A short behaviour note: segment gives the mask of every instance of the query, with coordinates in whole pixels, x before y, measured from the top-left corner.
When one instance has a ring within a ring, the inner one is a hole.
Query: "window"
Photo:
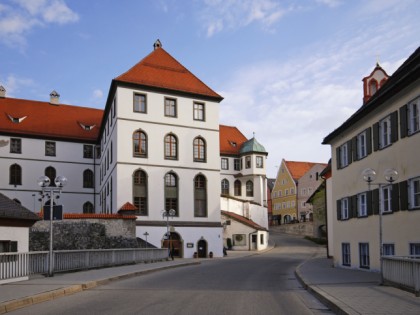
[[[418,177],[410,180],[409,181],[409,207],[410,209],[419,208],[420,206],[420,177]]]
[[[200,137],[198,137],[194,139],[193,144],[194,157],[194,161],[199,162],[205,162],[206,158],[206,147],[204,139]]]
[[[241,182],[238,180],[237,179],[234,183],[234,195],[237,196],[241,196]]]
[[[338,163],[339,168],[341,168],[346,167],[349,163],[349,153],[350,147],[349,143],[345,143],[339,147],[339,165]]]
[[[91,202],[87,202],[83,204],[83,213],[88,214],[94,213],[93,204]]]
[[[290,194],[292,194],[293,196],[294,192],[294,188],[290,188]]]
[[[197,175],[194,180],[194,216],[197,217],[206,217],[207,215],[207,199],[206,178],[202,175]]]
[[[348,243],[342,243],[342,265],[347,266],[351,266],[351,259],[350,244]]]
[[[385,185],[387,186],[382,186],[380,190],[381,204],[380,202],[382,214],[383,213],[393,212],[392,211],[392,199],[391,195],[392,191],[392,186],[390,185]]]
[[[302,188],[301,190],[302,196],[306,196],[307,192],[306,188]]]
[[[50,186],[55,186],[56,171],[54,167],[49,166],[49,167],[46,168],[44,173],[50,180]]]
[[[48,156],[56,156],[56,143],[51,141],[46,141],[45,144],[45,155]]]
[[[420,243],[410,243],[410,255],[415,256],[420,256]]]
[[[240,159],[234,159],[234,169],[235,171],[239,171],[240,169]]]
[[[246,156],[245,159],[245,165],[246,169],[252,168],[251,167],[251,156]]]
[[[175,210],[177,216],[179,215],[178,210],[178,179],[175,173],[170,172],[165,175],[165,210],[168,211],[172,209]]]
[[[193,107],[194,108],[193,113],[193,119],[195,120],[204,121],[205,119],[205,105],[202,103],[198,103],[194,102]]]
[[[223,179],[221,182],[221,193],[224,195],[229,195],[229,181],[227,179]]]
[[[357,136],[357,159],[359,160],[367,156],[367,133],[368,132],[364,131]]]
[[[148,149],[147,140],[147,136],[143,131],[139,130],[138,130],[133,133],[133,155],[136,157],[147,157],[147,147]]]
[[[419,106],[420,108],[420,97],[409,103],[408,107],[409,123],[409,134],[412,134],[419,131],[420,129]]]
[[[379,123],[379,148],[383,148],[391,144],[391,116],[387,116],[386,118],[382,119]]]
[[[170,134],[165,137],[165,159],[177,159],[177,138],[172,134]]]
[[[232,235],[233,241],[233,245],[236,246],[246,246],[246,235],[244,234],[234,234]]]
[[[256,168],[263,168],[263,157],[261,156],[256,156]]]
[[[287,189],[285,189],[285,196],[288,196],[289,194],[289,190]]]
[[[147,199],[148,191],[148,183],[147,174],[141,170],[136,170],[133,175],[133,204],[138,209],[135,214],[143,216],[148,215],[148,203]]]
[[[18,252],[18,242],[16,241],[4,240],[0,240],[0,253],[7,253]],[[5,262],[16,262],[18,259],[18,255],[6,255],[4,256],[0,256],[0,263]],[[2,267],[5,268],[7,267]]]
[[[166,98],[165,99],[165,116],[172,117],[177,117],[177,108],[176,99]]]
[[[92,170],[91,170],[88,169],[83,172],[83,188],[94,188],[94,175]]]
[[[22,185],[22,171],[21,166],[17,164],[14,164],[10,166],[9,173],[9,184],[14,185]]]
[[[342,199],[337,201],[337,216],[338,220],[344,220],[349,219],[349,198],[344,198]]]
[[[146,95],[142,94],[139,94],[135,93],[134,96],[133,107],[133,111],[136,112],[143,113],[147,113],[147,100]]]
[[[376,92],[378,88],[377,81],[373,79],[372,79],[369,84],[370,94],[370,96],[374,95]]]
[[[229,169],[228,164],[228,158],[221,158],[221,169],[223,170],[227,170]]]
[[[367,195],[366,193],[362,193],[357,195],[357,209],[358,217],[362,217],[367,216]]]
[[[93,146],[91,145],[83,145],[83,158],[87,158],[92,159],[93,157]]]
[[[15,153],[20,154],[22,153],[21,140],[22,139],[12,138],[10,140],[10,153]]]
[[[253,182],[250,180],[246,182],[246,196],[249,197],[253,197],[254,195],[254,189]]]
[[[369,243],[359,243],[359,258],[360,268],[364,268],[369,269],[370,267],[369,245]]]
[[[387,256],[391,256],[395,255],[395,248],[394,244],[383,244],[383,255]]]

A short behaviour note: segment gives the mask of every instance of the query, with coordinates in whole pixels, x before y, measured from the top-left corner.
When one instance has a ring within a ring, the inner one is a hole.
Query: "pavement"
[[[371,272],[333,267],[332,260],[324,257],[316,257],[306,261],[297,267],[295,273],[298,279],[302,283],[303,287],[313,294],[333,312],[337,314],[402,314],[406,315],[413,314],[420,315],[420,299],[413,294],[396,288],[379,285],[379,274]],[[77,272],[56,274],[52,277],[46,277],[39,275],[33,276],[28,280],[0,285],[0,315],[17,309],[97,287],[110,282],[161,270],[199,264],[203,259],[177,259],[164,261],[90,270]],[[261,253],[249,252],[228,251],[228,256],[222,259],[235,259]],[[271,250],[275,244],[271,244],[266,251]]]

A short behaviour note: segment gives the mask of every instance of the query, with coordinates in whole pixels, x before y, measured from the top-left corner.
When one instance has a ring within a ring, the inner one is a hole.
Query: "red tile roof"
[[[133,215],[129,215],[111,214],[91,214],[71,213],[64,213],[63,215],[63,219],[123,219],[136,220],[137,216]],[[43,218],[43,214],[41,213],[36,214],[41,218]]]
[[[98,109],[67,105],[63,104],[53,105],[48,102],[35,101],[11,98],[0,98],[0,133],[19,135],[33,135],[38,137],[57,138],[63,138],[78,141],[95,141],[98,137],[103,111]],[[91,126],[95,125],[92,130],[86,130],[80,125]],[[17,119],[21,121],[20,123],[12,122],[11,118]]]
[[[231,154],[238,155],[242,144],[248,140],[236,127],[230,126],[220,125],[219,128],[220,153],[221,155],[225,154],[229,155]]]
[[[303,162],[289,161],[285,161],[287,167],[293,179],[297,180],[299,179],[309,171],[314,165],[319,164],[327,166],[326,165],[326,164],[310,162]]]
[[[222,210],[221,209],[221,214],[226,216],[239,222],[246,225],[256,229],[258,230],[262,230],[267,231],[267,229],[259,225],[253,221],[245,217],[235,213]]]
[[[174,58],[162,48],[156,48],[155,50],[139,62],[126,72],[115,78],[116,81],[123,82],[132,83],[156,88],[160,88],[200,95],[214,98],[220,102],[223,98],[211,89],[188,70]]]
[[[138,210],[138,208],[129,202],[127,202],[118,210],[121,211],[119,210],[126,211],[133,211]]]

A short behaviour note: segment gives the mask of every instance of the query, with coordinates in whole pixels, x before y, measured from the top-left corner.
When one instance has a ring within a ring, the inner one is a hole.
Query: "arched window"
[[[177,152],[179,151],[177,150],[178,142],[176,136],[172,134],[168,134],[170,135],[165,136],[165,159],[177,159],[178,157]]]
[[[172,209],[176,210],[176,216],[178,216],[179,215],[178,210],[178,179],[176,174],[172,172],[170,172],[165,175],[165,210],[168,211]]]
[[[194,180],[194,216],[197,217],[206,217],[207,215],[207,188],[206,178],[202,175],[197,175]]]
[[[93,204],[90,202],[85,202],[83,205],[83,213],[89,214],[94,213],[94,211]]]
[[[45,176],[47,176],[50,180],[50,186],[55,186],[56,171],[54,167],[53,167],[50,166],[45,169]]]
[[[378,84],[376,80],[374,79],[373,79],[369,82],[369,86],[370,94],[371,96],[375,94],[378,88]]]
[[[229,195],[229,181],[227,179],[223,179],[221,182],[221,193],[224,195]]]
[[[141,170],[136,170],[133,175],[133,203],[138,209],[137,215],[141,215],[144,216],[148,215],[148,202],[147,198],[148,194],[148,183],[147,174]]]
[[[200,137],[198,137],[194,139],[193,143],[194,161],[199,162],[205,162],[206,158],[206,145],[204,139]]]
[[[241,196],[241,184],[240,180],[236,180],[234,183],[234,195],[237,196]]]
[[[10,166],[9,173],[9,184],[14,185],[22,185],[22,171],[21,166],[17,164],[14,164]]]
[[[83,172],[83,188],[94,188],[94,178],[93,171],[88,169]]]
[[[139,130],[138,130],[133,133],[133,155],[136,157],[147,157],[147,136],[143,131]]]
[[[253,197],[254,193],[254,189],[253,182],[250,180],[246,182],[246,196],[249,197]]]

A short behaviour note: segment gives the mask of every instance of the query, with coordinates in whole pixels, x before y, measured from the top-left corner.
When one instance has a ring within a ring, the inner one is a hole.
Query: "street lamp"
[[[380,206],[379,213],[379,229],[380,263],[380,284],[384,284],[383,271],[383,224],[382,220],[383,210]],[[376,175],[377,175],[376,171],[370,168],[366,168],[362,173],[363,180],[368,183],[368,188],[370,192],[371,188],[371,185],[378,185],[381,192],[382,185],[388,185],[385,183],[371,183],[376,180]],[[391,184],[398,179],[399,175],[395,169],[386,169],[384,172],[384,177],[388,184]]]
[[[163,220],[166,216],[166,220],[167,230],[166,236],[168,240],[168,257],[170,257],[171,252],[171,238],[169,230],[169,217],[173,218],[176,214],[176,211],[173,209],[169,209],[171,210],[162,210],[162,214]]]
[[[53,256],[53,207],[54,193],[61,193],[62,188],[67,184],[67,178],[63,176],[57,176],[54,181],[56,187],[50,186],[51,180],[46,176],[41,176],[38,180],[38,185],[41,187],[43,196],[45,193],[49,194],[50,200],[50,228],[49,261],[49,265],[48,276],[51,277],[53,276],[53,263],[54,265]]]
[[[147,250],[148,246],[147,238],[149,234],[146,230],[146,232],[142,234],[145,236],[146,240],[146,248]]]

